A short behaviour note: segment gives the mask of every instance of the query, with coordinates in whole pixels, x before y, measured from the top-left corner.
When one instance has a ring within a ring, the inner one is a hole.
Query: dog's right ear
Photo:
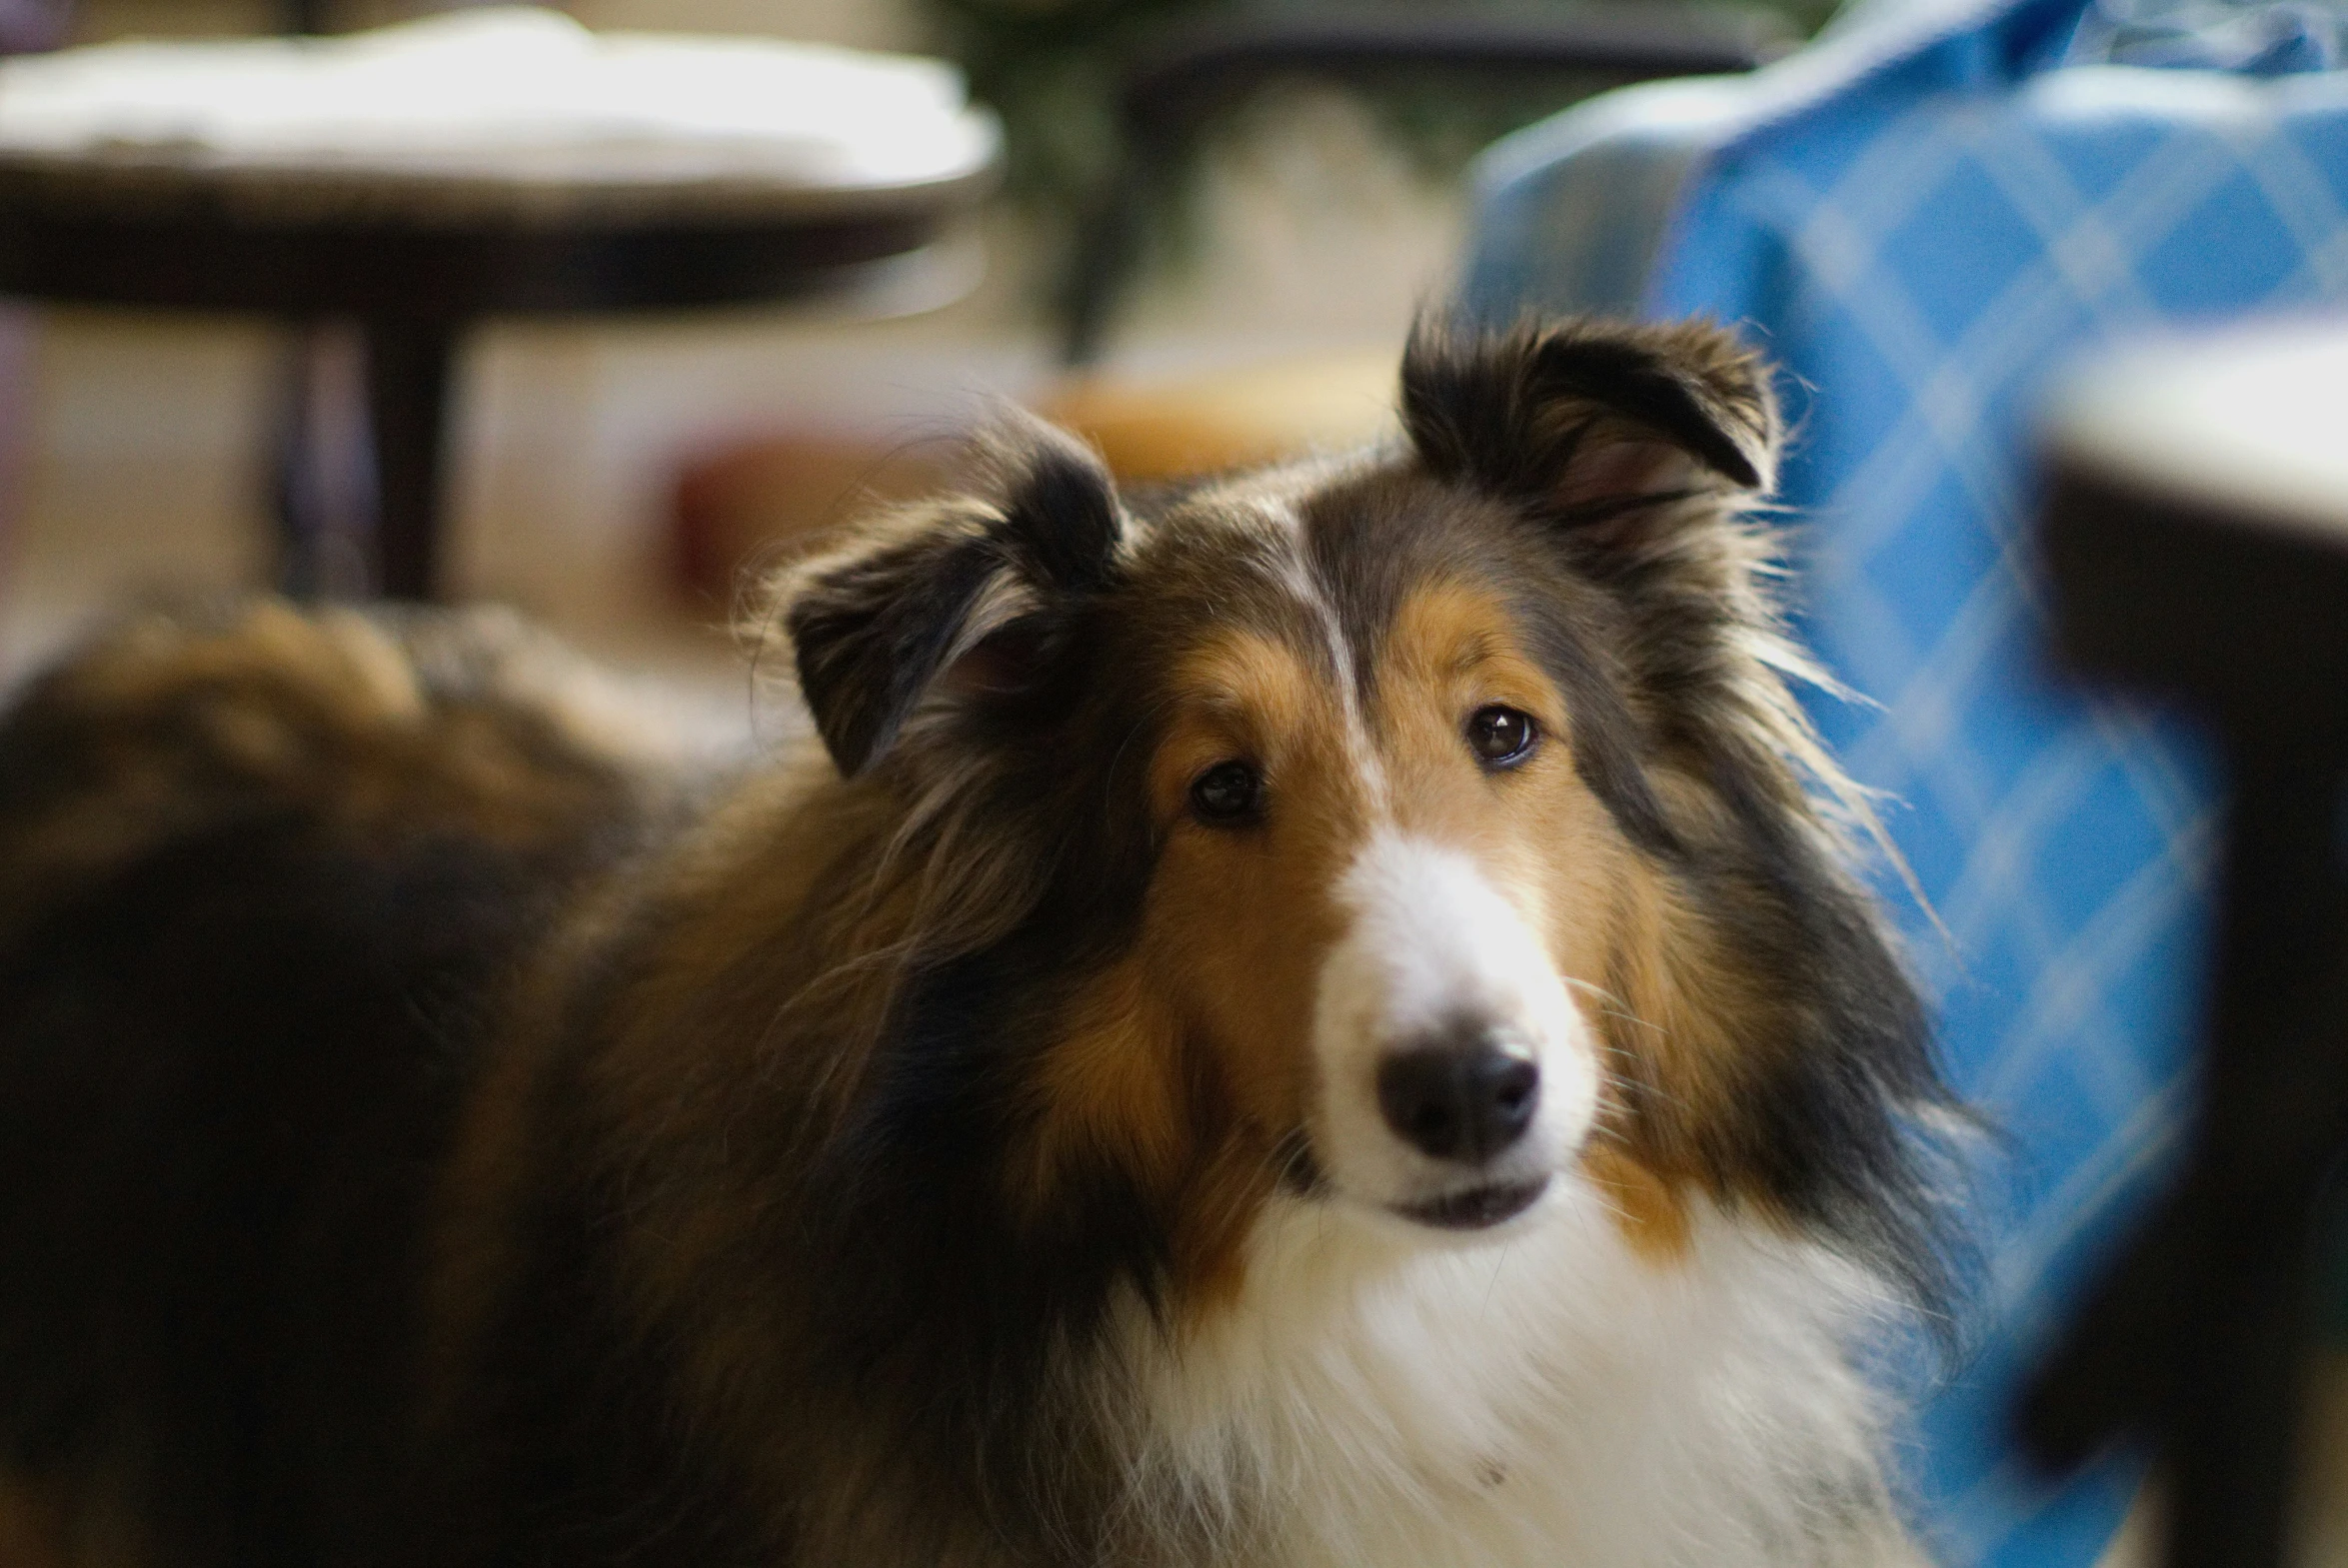
[[[1111,478],[1096,454],[1058,429],[1025,418],[980,441],[978,463],[985,479],[976,492],[909,511],[853,544],[799,568],[783,588],[782,622],[792,645],[800,686],[822,739],[843,776],[854,778],[885,757],[914,710],[957,670],[981,665],[970,684],[989,687],[1019,680],[1022,655],[1049,642],[1054,623],[1113,582],[1127,523]]]

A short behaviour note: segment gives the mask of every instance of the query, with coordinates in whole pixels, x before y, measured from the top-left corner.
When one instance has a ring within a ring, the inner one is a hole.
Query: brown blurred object
[[[1376,438],[1392,425],[1396,358],[1391,347],[1174,377],[1130,378],[1098,373],[1074,378],[1040,401],[1039,412],[1091,440],[1123,482],[1158,482],[1265,463],[1318,451],[1345,451]]]
[[[1123,483],[1155,483],[1255,465],[1318,451],[1341,452],[1375,439],[1392,425],[1394,354],[1390,348],[1226,370],[1146,377],[1093,374],[1070,380],[1034,401],[1038,412],[1091,441]],[[943,488],[953,480],[954,443],[941,440],[894,446],[837,434],[785,433],[720,449],[685,466],[676,492],[671,561],[678,588],[699,604],[729,605],[745,573],[787,558],[826,529],[854,518],[864,507],[915,498]]]
[[[951,473],[956,444],[950,439],[891,444],[837,433],[782,433],[726,447],[685,465],[677,484],[672,520],[670,566],[675,587],[694,604],[727,612],[748,576],[786,561],[831,528],[875,506],[918,498],[943,488]]]

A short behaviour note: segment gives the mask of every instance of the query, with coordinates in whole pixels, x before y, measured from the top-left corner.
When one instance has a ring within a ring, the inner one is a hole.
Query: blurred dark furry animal
[[[31,686],[0,729],[0,1459],[66,1561],[172,1564],[1455,1565],[1915,1563],[1881,1460],[1883,1405],[1854,1358],[1886,1317],[1933,1306],[1943,1270],[1921,1124],[1946,1107],[1919,1007],[1853,869],[1847,819],[1864,812],[1787,691],[1807,668],[1779,632],[1769,533],[1750,519],[1778,439],[1765,370],[1720,330],[1564,323],[1495,334],[1424,325],[1402,366],[1403,438],[1388,447],[1122,499],[1088,452],[1043,427],[1013,425],[988,443],[971,493],[895,511],[781,581],[772,611],[824,749],[700,782],[593,703],[558,654],[496,618],[252,609],[213,623],[139,619]]]

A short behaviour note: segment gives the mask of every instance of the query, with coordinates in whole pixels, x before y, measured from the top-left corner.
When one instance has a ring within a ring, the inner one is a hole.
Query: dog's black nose
[[[1377,1083],[1379,1103],[1387,1123],[1403,1140],[1432,1157],[1480,1164],[1516,1141],[1530,1125],[1539,1103],[1539,1072],[1534,1063],[1501,1050],[1484,1032],[1479,1030],[1398,1051],[1379,1064]]]

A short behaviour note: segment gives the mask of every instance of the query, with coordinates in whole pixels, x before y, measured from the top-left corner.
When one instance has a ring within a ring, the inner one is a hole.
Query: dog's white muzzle
[[[1350,925],[1321,968],[1315,1010],[1314,1049],[1322,1087],[1313,1141],[1323,1169],[1340,1193],[1426,1225],[1455,1230],[1486,1229],[1531,1208],[1589,1131],[1596,1100],[1595,1040],[1545,945],[1519,909],[1470,856],[1427,840],[1386,833],[1371,839],[1347,870],[1337,891]]]

